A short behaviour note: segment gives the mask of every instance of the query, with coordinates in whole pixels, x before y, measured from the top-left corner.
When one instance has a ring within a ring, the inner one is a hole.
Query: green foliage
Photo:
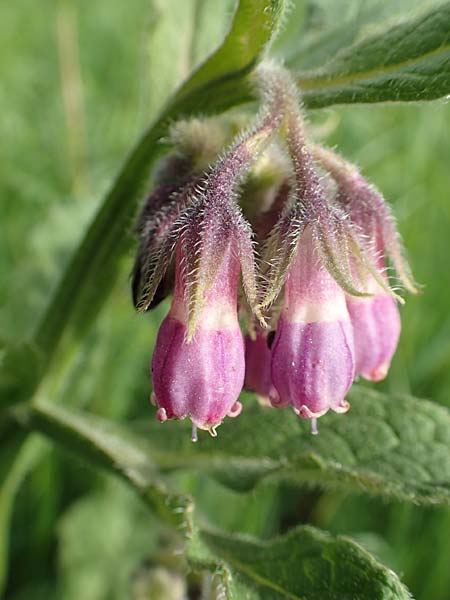
[[[29,398],[33,391],[34,386],[40,375],[40,357],[39,353],[34,346],[28,343],[24,343],[13,345],[0,341],[0,411],[9,405]]]
[[[160,464],[167,469],[189,467],[209,473],[234,489],[248,490],[261,481],[282,479],[291,482],[324,486],[337,486],[354,491],[363,490],[370,493],[416,502],[450,504],[450,415],[448,411],[429,402],[392,394],[388,396],[367,389],[355,387],[348,396],[352,406],[347,418],[342,420],[338,415],[330,415],[320,423],[320,434],[317,438],[308,434],[308,424],[301,421],[291,412],[262,408],[253,402],[245,412],[246,418],[223,426],[220,432],[220,440],[203,439],[201,444],[194,446],[189,442],[189,432],[185,429],[185,435],[180,435],[180,425],[161,430],[158,424],[137,428],[147,438],[153,456],[161,454]],[[163,446],[165,450],[164,454],[157,450]]]
[[[299,84],[304,93],[304,100],[308,106],[316,108],[338,103],[429,100],[441,97],[448,93],[450,86],[450,47],[449,43],[450,3],[445,3],[424,13],[415,14],[388,28],[381,24],[376,32],[372,32],[351,44],[340,45],[335,57],[324,65],[310,72],[299,73]]]
[[[395,574],[375,560],[372,556],[351,540],[341,537],[333,537],[310,527],[297,527],[284,536],[263,542],[250,537],[228,536],[212,531],[201,531],[190,543],[188,551],[189,561],[199,568],[208,568],[216,573],[225,597],[273,600],[288,598],[292,600],[314,600],[351,598],[355,600],[364,600],[368,598],[375,600],[408,600],[410,596]]]
[[[352,541],[342,538],[335,539],[312,528],[304,527],[292,530],[288,535],[265,543],[211,531],[202,523],[201,516],[196,513],[198,523],[192,523],[192,504],[188,497],[174,496],[161,481],[158,469],[180,468],[173,456],[181,456],[182,467],[198,467],[200,462],[203,473],[209,471],[208,462],[214,465],[213,472],[225,472],[229,462],[233,478],[233,462],[241,466],[240,478],[245,481],[248,452],[239,460],[237,450],[229,461],[223,455],[218,459],[207,450],[199,462],[197,454],[190,459],[179,447],[177,452],[148,450],[145,437],[134,436],[122,426],[115,426],[105,420],[48,405],[39,405],[29,415],[19,414],[19,418],[29,421],[28,425],[41,431],[90,462],[119,474],[132,485],[158,515],[187,536],[187,555],[189,563],[197,570],[208,569],[217,574],[228,597],[275,598],[303,598],[310,600],[326,597],[339,598],[351,593],[354,600],[366,598],[399,599],[409,597],[406,590],[394,574],[380,564]],[[267,432],[262,429],[258,445],[272,456],[271,448],[266,444]],[[295,480],[301,478],[303,464],[291,472]],[[260,458],[260,464],[270,463],[270,459]],[[229,451],[234,447],[227,441],[225,448]],[[277,441],[283,436],[283,423]],[[258,417],[251,422],[258,425]]]
[[[59,568],[61,575],[61,596],[70,600],[95,600],[107,598],[120,600],[127,597],[130,587],[130,582],[144,562],[149,561],[156,552],[159,529],[157,523],[128,489],[111,480],[102,489],[86,496],[74,503],[64,516],[58,527],[59,542],[62,548],[59,561]],[[108,531],[108,543],[105,543],[104,531]],[[148,525],[144,529],[140,524],[144,522]]]
[[[188,521],[188,514],[190,510],[190,500],[186,496],[170,493],[165,484],[161,479],[150,456],[140,446],[132,434],[108,421],[94,416],[84,416],[74,411],[70,411],[54,405],[46,405],[41,402],[29,414],[21,408],[17,411],[18,422],[41,431],[84,458],[90,463],[101,467],[121,476],[132,485],[155,512],[164,520],[175,526],[184,526]]]
[[[9,551],[9,535],[10,521],[16,495],[24,479],[30,470],[39,462],[45,449],[45,441],[35,436],[30,436],[23,445],[22,439],[21,436],[13,442],[15,454],[11,453],[10,447],[7,457],[3,457],[3,462],[7,464],[1,464],[0,514],[0,595],[3,591],[6,583]]]
[[[280,50],[287,58],[289,64],[293,69],[308,70],[323,66],[333,59],[337,52],[375,33],[379,33],[382,28],[387,29],[399,23],[412,18],[441,4],[440,0],[429,0],[425,3],[421,0],[391,0],[388,4],[382,0],[367,0],[363,3],[358,0],[348,0],[344,3],[336,3],[329,0],[316,0],[305,5],[301,2],[294,3],[293,17],[290,21],[291,31],[287,31],[287,40],[280,39],[282,43]]]
[[[160,523],[185,543],[191,567],[210,570],[217,590],[235,598],[408,598],[399,578],[349,539],[331,536],[311,527],[294,527],[288,534],[265,541],[210,530],[216,507],[221,525],[261,535],[284,529],[288,500],[306,503],[313,488],[314,510],[296,518],[350,534],[370,546],[365,529],[378,529],[380,558],[400,571],[419,599],[447,600],[448,595],[448,504],[450,496],[450,419],[447,409],[408,396],[409,391],[448,403],[449,363],[446,253],[450,225],[445,129],[448,124],[448,106],[372,109],[369,114],[359,107],[332,112],[339,126],[312,115],[312,124],[333,143],[339,143],[397,202],[397,213],[420,280],[428,284],[427,295],[406,305],[402,347],[383,395],[361,386],[351,393],[352,410],[346,417],[328,416],[320,422],[320,436],[309,437],[305,424],[288,411],[262,409],[247,397],[243,416],[222,426],[215,441],[203,436],[197,446],[191,445],[185,424],[114,423],[128,414],[146,415],[147,361],[161,312],[150,320],[151,335],[144,333],[146,319],[131,317],[126,290],[131,221],[151,176],[153,164],[165,149],[166,126],[179,116],[218,113],[254,100],[250,76],[284,22],[273,52],[295,70],[309,108],[343,104],[427,100],[450,94],[449,3],[399,0],[335,3],[324,0],[294,2],[287,16],[282,0],[240,0],[231,19],[232,2],[152,2],[149,16],[147,2],[97,2],[79,8],[75,3],[44,0],[37,10],[22,0],[2,7],[0,62],[6,73],[0,101],[3,116],[1,160],[5,166],[0,217],[6,233],[0,237],[2,337],[14,338],[14,345],[2,344],[0,352],[0,407],[24,402],[12,410],[16,425],[2,420],[0,512],[0,588],[5,586],[10,548],[15,566],[22,560],[15,534],[8,536],[15,502],[37,464],[48,459],[47,442],[32,435],[24,443],[25,431],[40,431],[93,466],[119,475],[145,502],[109,487],[99,489],[95,479],[82,475],[84,485],[73,485],[81,473],[63,462],[26,498],[39,524],[38,504],[56,501],[54,521],[62,515],[58,531],[59,567],[37,575],[27,562],[28,579],[10,575],[11,598],[90,597],[126,597],[134,569],[156,551]],[[65,79],[65,39],[80,27],[80,57],[86,105],[84,147],[82,111],[71,117],[61,98],[75,81]],[[99,205],[91,199],[101,195],[136,129],[151,121]],[[439,511],[395,504],[381,506],[361,495],[341,503],[339,493],[355,492],[442,507]],[[64,272],[53,296],[48,292],[60,271]],[[203,486],[203,474],[214,478],[218,483]],[[84,237],[80,235],[94,212],[98,211]],[[58,56],[49,44],[57,32]],[[25,406],[36,391],[43,400]],[[261,516],[250,515],[252,505],[261,508]],[[145,55],[145,66],[135,69]]]
[[[182,469],[193,469],[212,476],[235,490],[248,491],[258,483],[281,480],[302,485],[335,486],[352,491],[363,491],[387,497],[398,498],[418,503],[450,504],[450,415],[447,409],[414,398],[392,395],[388,396],[363,388],[355,388],[348,396],[353,405],[348,417],[343,419],[336,415],[330,415],[320,423],[320,436],[309,436],[308,426],[291,412],[264,408],[252,401],[245,412],[246,418],[222,425],[218,440],[204,437],[197,446],[191,443],[187,423],[169,423],[162,428],[159,423],[129,426],[114,424],[100,418],[41,403],[27,416],[32,426],[73,449],[92,457],[96,456],[101,463],[124,476],[145,493],[150,483],[159,473]]]

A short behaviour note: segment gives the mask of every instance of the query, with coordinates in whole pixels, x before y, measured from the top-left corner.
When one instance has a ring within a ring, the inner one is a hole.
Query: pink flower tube
[[[311,229],[307,227],[300,241],[296,256],[290,268],[285,287],[285,305],[279,321],[276,335],[272,350],[272,379],[281,399],[275,406],[292,405],[297,415],[313,419],[323,415],[330,409],[341,414],[350,408],[345,396],[353,381],[354,371],[353,333],[343,291],[320,262],[311,235]]]
[[[237,289],[240,267],[231,242],[227,254],[223,256],[217,276],[207,292],[196,330],[191,340],[187,341],[188,307],[185,300],[185,286],[182,267],[183,259],[181,252],[177,252],[177,260],[175,288],[172,306],[159,331],[152,361],[152,371],[154,391],[153,400],[158,407],[157,418],[162,422],[170,418],[183,419],[188,415],[194,424],[192,439],[196,439],[196,427],[208,430],[213,435],[225,416],[238,416],[242,407],[237,400],[243,385],[244,377],[244,343],[237,316]]]
[[[397,302],[393,296],[377,282],[373,276],[368,273],[364,287],[371,296],[360,298],[348,295],[346,301],[354,332],[355,362],[355,373],[368,380],[378,382],[387,376],[391,361],[396,351],[401,330],[401,322]],[[375,261],[381,277],[387,280],[381,248]],[[379,240],[377,246],[381,247]]]

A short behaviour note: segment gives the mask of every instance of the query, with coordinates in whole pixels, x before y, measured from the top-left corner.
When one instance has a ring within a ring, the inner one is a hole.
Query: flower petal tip
[[[271,392],[269,396],[270,405],[274,408],[283,408],[289,405],[290,401],[283,401],[280,397],[278,393],[274,388]]]
[[[348,401],[344,400],[339,405],[331,407],[333,411],[339,414],[343,414],[349,411],[350,407],[350,403]]]
[[[294,411],[296,415],[302,418],[307,419],[316,419],[322,416],[328,412],[328,408],[321,411],[315,412],[311,411],[306,405],[303,405],[298,408],[294,407]]]
[[[272,406],[272,404],[269,396],[259,395],[261,394],[256,394],[256,398],[258,403],[261,407],[267,408],[271,408]]]
[[[388,373],[389,367],[389,365],[383,365],[369,373],[361,373],[362,377],[367,380],[375,382],[379,382],[385,379]]]
[[[242,411],[242,403],[238,401],[236,401],[231,408],[227,414],[228,417],[234,418],[240,415]]]
[[[168,417],[165,409],[161,407],[161,408],[158,409],[156,415],[156,419],[161,423],[163,423],[168,420]]]

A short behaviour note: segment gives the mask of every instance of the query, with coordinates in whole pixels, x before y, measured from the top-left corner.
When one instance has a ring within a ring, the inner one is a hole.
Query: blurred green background
[[[16,342],[30,335],[70,255],[129,148],[172,89],[198,60],[219,41],[234,2],[191,2],[136,0],[56,1],[13,0],[0,5],[0,133],[0,337]],[[356,162],[392,203],[417,280],[425,285],[423,296],[409,297],[402,311],[403,334],[388,380],[377,387],[426,397],[450,407],[450,281],[448,273],[450,229],[450,148],[450,104],[444,100],[427,104],[338,107],[309,115],[315,132]],[[140,595],[139,582],[152,564],[170,564],[171,536],[149,517],[133,494],[118,483],[95,473],[41,439],[35,445],[36,459],[19,492],[14,506],[10,544],[11,562],[6,597],[14,600],[48,598],[105,600]],[[189,477],[179,485],[199,491],[203,510],[223,526],[266,536],[301,520],[335,532],[350,534],[401,575],[416,599],[443,600],[450,598],[450,509],[417,507],[334,493],[302,493],[294,489],[262,490],[245,497],[223,489],[218,484]],[[157,326],[167,307],[159,307],[154,315],[136,316],[130,303],[129,274],[133,251],[131,247],[112,295],[64,375],[53,379],[52,389],[56,399],[116,419],[140,416],[155,418],[147,402],[150,386],[148,367]],[[226,508],[215,514],[215,497],[227,497]],[[194,36],[193,27],[207,29],[207,35]],[[301,5],[295,14],[298,19],[307,12]],[[289,39],[289,46],[295,46],[295,30]],[[5,446],[0,463],[11,449]]]

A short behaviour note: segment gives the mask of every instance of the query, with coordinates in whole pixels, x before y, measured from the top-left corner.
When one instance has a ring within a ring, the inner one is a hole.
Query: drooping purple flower
[[[311,228],[307,227],[303,234],[285,283],[284,307],[278,322],[277,330],[272,349],[272,381],[279,394],[279,401],[272,402],[274,406],[292,406],[297,414],[304,418],[318,418],[331,409],[336,412],[347,412],[349,405],[345,398],[354,376],[353,333],[343,291],[321,263],[313,241]]]
[[[237,307],[238,286],[241,273],[249,293],[249,298],[255,297],[254,264],[250,232],[237,207],[228,196],[222,196],[223,186],[216,187],[217,179],[211,175],[202,194],[197,198],[175,224],[166,244],[173,240],[176,267],[174,295],[170,311],[159,331],[152,362],[152,373],[154,385],[154,401],[159,408],[157,416],[162,421],[171,418],[181,419],[189,415],[195,427],[209,430],[213,434],[225,416],[236,416],[241,410],[237,400],[243,384],[245,371],[243,338],[239,325]],[[164,271],[156,270],[160,277]],[[154,290],[157,282],[152,282]]]
[[[320,178],[305,140],[295,90],[288,91],[291,102],[287,114],[285,127],[287,148],[292,161],[293,177],[291,192],[277,223],[270,234],[265,247],[263,269],[264,294],[261,303],[262,309],[267,308],[283,294],[281,312],[276,328],[276,335],[272,350],[272,380],[280,398],[272,404],[276,406],[291,405],[299,416],[313,420],[331,410],[344,413],[350,407],[345,397],[354,377],[354,359],[353,332],[346,304],[345,292],[361,297],[367,294],[353,274],[353,263],[360,267],[365,266],[366,257],[359,243],[358,235],[343,211],[329,201],[326,190]]]
[[[225,416],[237,416],[243,407],[237,400],[244,381],[244,343],[237,316],[237,289],[240,267],[235,240],[230,238],[226,252],[220,258],[220,264],[216,276],[205,295],[205,300],[197,326],[191,340],[188,342],[188,331],[189,311],[185,301],[187,280],[185,275],[183,245],[177,247],[176,264],[176,279],[172,306],[159,331],[152,361],[152,372],[154,391],[153,399],[158,408],[157,417],[162,422],[170,418],[182,419],[189,415],[194,426],[192,439],[196,439],[196,427],[209,430],[213,434]]]
[[[355,270],[363,286],[371,295],[365,298],[347,297],[347,305],[351,318],[354,331],[356,370],[356,374],[373,381],[379,381],[386,376],[398,343],[401,327],[397,299],[390,293],[385,260],[389,256],[403,285],[413,293],[417,293],[417,287],[413,280],[390,209],[379,192],[365,180],[356,168],[334,152],[320,146],[314,146],[314,154],[331,174],[337,185],[336,202],[348,213],[351,220],[362,233],[367,252],[374,268],[371,272]]]
[[[272,138],[283,117],[283,101],[271,87],[267,103],[255,126],[242,135],[213,167],[191,194],[177,219],[171,223],[157,247],[144,254],[138,308],[144,310],[150,305],[172,259],[175,255],[175,286],[172,306],[158,334],[152,364],[154,387],[153,401],[158,407],[157,417],[161,421],[171,418],[181,419],[187,416],[193,421],[195,439],[197,426],[213,433],[226,415],[235,416],[241,411],[238,397],[244,381],[244,344],[237,317],[237,297],[239,281],[241,277],[247,303],[257,316],[263,320],[257,304],[255,268],[251,230],[235,200],[236,189],[253,163]]]
[[[355,348],[355,373],[368,380],[379,381],[386,377],[393,356],[396,350],[401,329],[400,316],[395,299],[383,290],[378,289],[372,298],[347,298],[347,306],[353,328]]]
[[[381,195],[349,164],[329,150],[307,143],[295,84],[286,70],[269,67],[257,70],[263,107],[253,127],[241,133],[227,151],[219,151],[235,126],[217,121],[210,141],[205,121],[182,122],[172,138],[179,151],[169,158],[137,223],[140,246],[134,269],[133,294],[137,309],[145,312],[173,290],[172,308],[160,327],[152,361],[153,399],[159,420],[191,418],[195,441],[198,427],[214,434],[225,416],[238,416],[242,407],[238,399],[243,385],[276,407],[291,406],[298,416],[311,420],[312,433],[317,433],[317,419],[329,410],[344,412],[350,408],[345,398],[355,374],[377,381],[386,375],[400,335],[399,300],[389,283],[385,260],[389,257],[406,288],[416,291],[391,214]],[[252,335],[242,338],[237,312],[250,323]],[[266,152],[277,130],[281,133],[282,144]],[[316,167],[316,160],[332,176],[336,185]],[[255,255],[262,257],[256,269]]]

